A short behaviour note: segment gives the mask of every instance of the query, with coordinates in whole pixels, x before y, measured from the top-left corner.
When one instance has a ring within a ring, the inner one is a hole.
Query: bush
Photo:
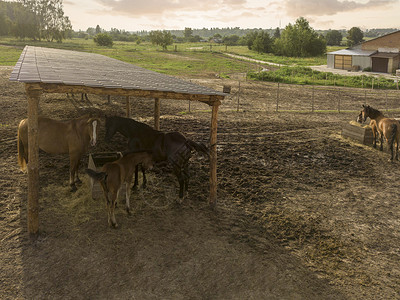
[[[111,36],[105,33],[99,33],[94,37],[94,41],[97,45],[102,46],[107,46],[111,47],[113,45],[113,41]]]

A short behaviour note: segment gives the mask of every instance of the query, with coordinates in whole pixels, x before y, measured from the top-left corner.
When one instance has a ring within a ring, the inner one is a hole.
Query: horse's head
[[[89,131],[90,141],[91,146],[95,146],[97,142],[98,131],[99,125],[100,122],[98,118],[89,118],[87,122]]]
[[[363,105],[363,110],[361,112],[361,118],[364,123],[369,116],[370,118],[371,109],[372,108],[368,105]]]
[[[116,128],[117,130],[115,123],[111,117],[106,117],[105,122],[106,131],[105,136],[105,141],[108,143],[114,135],[116,132]]]
[[[357,118],[357,122],[359,123],[363,123],[363,111],[361,110]]]

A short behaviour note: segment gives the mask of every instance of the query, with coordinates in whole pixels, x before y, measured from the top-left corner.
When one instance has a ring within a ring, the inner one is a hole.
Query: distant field
[[[22,50],[27,44],[37,46],[98,53],[143,67],[155,71],[171,75],[191,76],[209,74],[217,74],[220,76],[225,77],[233,73],[244,73],[258,68],[255,65],[248,62],[234,60],[221,55],[226,52],[232,53],[260,60],[277,63],[284,65],[294,65],[305,66],[326,64],[326,56],[315,57],[311,58],[302,58],[280,57],[269,54],[259,54],[250,50],[245,46],[229,46],[206,43],[190,43],[176,44],[169,46],[167,51],[162,51],[161,47],[155,46],[149,43],[143,43],[139,44],[127,42],[114,42],[114,47],[99,47],[92,40],[76,39],[67,40],[62,43],[25,41],[12,38],[0,38],[0,65],[14,65],[18,59]]]

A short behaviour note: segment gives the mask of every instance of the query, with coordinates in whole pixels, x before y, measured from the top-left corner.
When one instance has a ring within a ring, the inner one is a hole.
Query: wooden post
[[[238,84],[237,100],[237,112],[239,112],[240,100],[240,88],[241,90],[240,85],[240,80]]]
[[[26,84],[25,87],[28,98],[28,149],[29,149],[27,170],[28,168],[28,191],[27,214],[27,221],[28,233],[32,236],[37,236],[39,229],[39,158],[38,135],[38,115],[40,96],[42,92],[40,86],[33,84]]]
[[[315,88],[313,85],[312,90],[312,112],[314,112],[314,96]]]
[[[276,107],[276,112],[278,112],[279,108],[279,91],[280,83],[278,82],[277,90],[277,94]]]
[[[155,98],[155,102],[154,117],[154,127],[156,130],[160,130],[160,100],[159,98]]]
[[[216,208],[217,196],[217,123],[218,109],[221,102],[217,101],[213,103],[212,108],[211,128],[210,137],[210,194],[209,203],[212,208]]]
[[[130,100],[129,96],[126,96],[126,117],[129,118],[130,118]]]

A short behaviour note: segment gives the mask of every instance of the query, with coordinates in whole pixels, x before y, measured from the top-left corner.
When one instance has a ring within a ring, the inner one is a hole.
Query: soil
[[[27,102],[23,84],[8,81],[12,68],[3,66],[0,70],[0,138],[0,263],[0,299],[250,299],[400,299],[400,200],[400,164],[388,162],[389,154],[340,137],[342,126],[356,117],[357,113],[324,113],[274,112],[275,91],[272,86],[242,82],[244,102],[237,113],[235,88],[220,107],[218,129],[218,201],[216,211],[208,206],[208,160],[196,154],[191,160],[189,194],[181,204],[178,200],[177,181],[164,167],[158,166],[148,173],[148,188],[140,188],[131,195],[132,216],[126,214],[121,200],[115,216],[121,228],[113,229],[108,226],[104,199],[92,199],[84,169],[88,159],[83,157],[80,173],[83,182],[75,193],[70,193],[68,183],[68,156],[40,153],[40,236],[31,240],[26,231],[27,176],[18,169],[16,135],[19,121],[27,116]],[[208,143],[211,113],[208,105],[192,102],[188,113],[188,102],[161,100],[161,129],[167,131],[178,130],[195,141]],[[109,104],[106,97],[89,95],[90,103],[70,99],[64,94],[42,95],[40,106],[42,114],[58,119],[69,119],[88,112],[101,117],[106,114],[125,115],[124,98],[112,97]],[[152,125],[154,101],[146,99],[132,99],[132,118]],[[105,144],[103,122],[98,145],[88,152],[122,151],[127,141],[116,135],[111,144]],[[196,82],[222,90],[222,86],[233,82],[212,77],[192,79]],[[291,94],[295,103],[303,88],[293,88]],[[323,100],[336,102],[337,94],[326,94]]]

